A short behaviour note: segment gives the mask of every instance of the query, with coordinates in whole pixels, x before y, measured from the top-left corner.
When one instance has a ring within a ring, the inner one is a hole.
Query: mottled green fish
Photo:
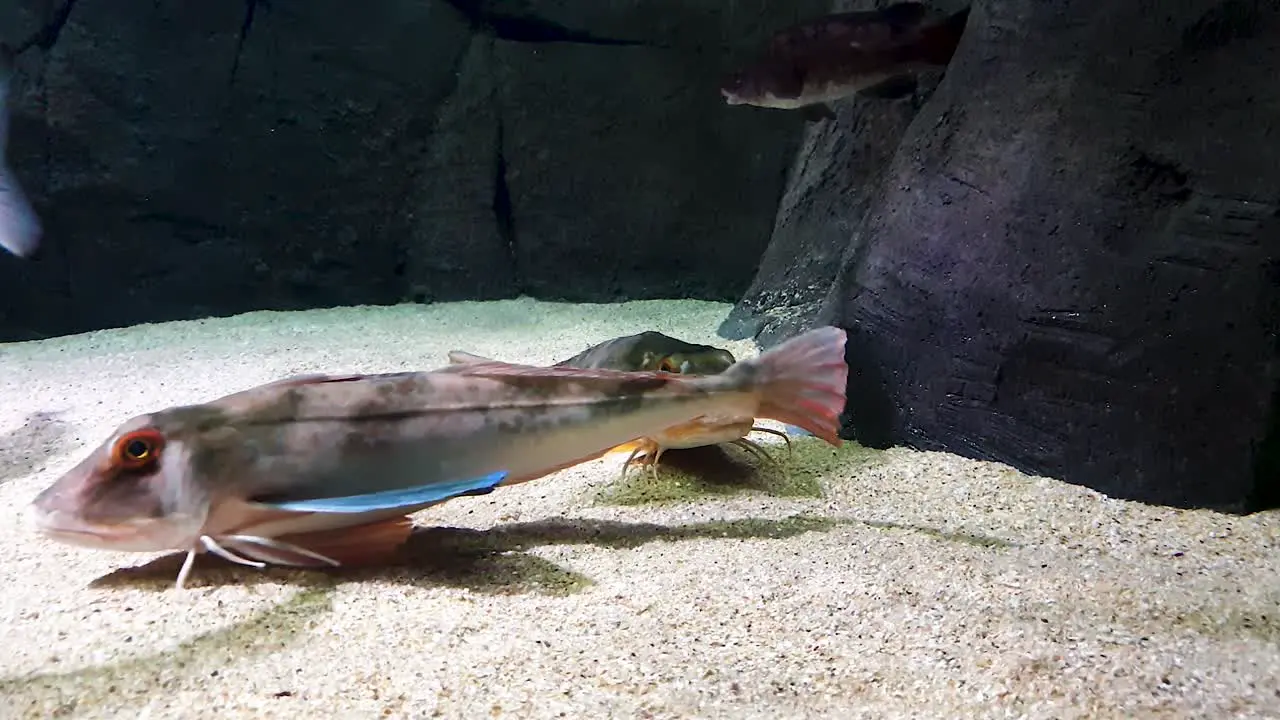
[[[712,376],[565,367],[548,368],[480,361],[425,372],[289,378],[201,404],[176,407],[132,418],[32,501],[33,521],[46,536],[65,543],[117,551],[187,551],[177,583],[181,588],[198,553],[209,552],[245,565],[336,566],[386,556],[408,538],[411,513],[455,497],[488,493],[500,486],[533,480],[601,455],[619,445],[704,416],[767,417],[798,425],[838,447],[837,419],[846,401],[845,331],[830,326],[814,330]]]
[[[730,351],[712,346],[687,342],[656,331],[646,331],[638,334],[615,338],[595,345],[572,357],[555,363],[552,367],[569,367],[631,371],[659,371],[700,375],[710,375],[724,371],[737,361]],[[447,355],[452,363],[487,361],[492,359],[455,349]]]

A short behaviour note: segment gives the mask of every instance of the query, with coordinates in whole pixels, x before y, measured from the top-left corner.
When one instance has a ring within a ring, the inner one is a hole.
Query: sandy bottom
[[[750,347],[713,336],[727,305],[683,301],[594,306],[515,301],[247,315],[0,346],[0,623],[0,717],[701,717],[763,718],[1030,717],[1280,717],[1280,513],[1232,517],[1123,503],[1077,487],[943,454],[827,447],[809,437],[796,441],[793,453],[771,443],[780,471],[737,450],[694,452],[654,479],[641,472],[620,479],[618,454],[484,497],[459,499],[417,515],[422,530],[402,566],[340,574],[239,568],[202,558],[186,592],[171,590],[178,559],[78,549],[43,541],[17,520],[29,500],[132,414],[214,397],[294,373],[423,369],[441,365],[452,347],[535,364],[559,360],[605,338],[651,329],[752,354]]]

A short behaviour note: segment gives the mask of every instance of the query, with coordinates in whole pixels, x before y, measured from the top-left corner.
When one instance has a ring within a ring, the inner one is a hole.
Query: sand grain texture
[[[805,472],[819,492],[774,492],[764,480],[733,492],[734,473],[765,474],[736,450],[712,458],[721,491],[712,492],[674,471],[658,481],[682,487],[664,502],[613,503],[622,457],[610,456],[531,483],[425,510],[406,565],[332,575],[278,569],[261,572],[202,558],[185,593],[170,590],[177,559],[92,551],[47,543],[17,520],[29,500],[131,414],[214,397],[294,373],[423,369],[443,364],[450,348],[538,364],[562,359],[601,339],[651,329],[752,354],[748,346],[714,337],[728,305],[654,301],[611,306],[560,305],[521,301],[249,315],[127,329],[0,347],[0,539],[8,551],[0,573],[0,717],[487,717],[767,718],[1028,717],[1280,717],[1280,515],[1237,517],[1135,505],[996,465],[931,452],[834,450],[802,438],[792,459],[770,438],[760,438],[793,476]]]

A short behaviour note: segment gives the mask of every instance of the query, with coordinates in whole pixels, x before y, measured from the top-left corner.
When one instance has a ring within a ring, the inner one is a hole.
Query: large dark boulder
[[[717,89],[720,74],[766,29],[822,10],[819,0],[783,7],[751,2],[521,3],[436,0],[170,3],[79,1],[47,50],[32,48],[20,57],[10,162],[43,218],[48,235],[41,256],[31,262],[0,254],[0,342],[105,327],[264,309],[512,297],[519,294],[578,301],[685,296],[734,301],[746,289],[765,245],[802,120],[792,114],[742,113],[722,105]],[[0,3],[0,40],[16,43],[50,21],[45,0]]]
[[[846,432],[874,446],[898,443],[989,459],[1092,487],[1110,495],[1175,505],[1244,510],[1277,504],[1277,334],[1280,329],[1280,124],[1280,6],[1251,0],[1090,1],[978,0],[964,39],[936,91],[914,116],[910,105],[858,100],[795,162],[787,198],[817,198],[780,213],[767,261],[723,332],[759,335],[766,346],[814,321],[849,328],[850,396]],[[788,272],[785,261],[803,255],[810,269]],[[893,147],[892,158],[872,146],[881,137]]]

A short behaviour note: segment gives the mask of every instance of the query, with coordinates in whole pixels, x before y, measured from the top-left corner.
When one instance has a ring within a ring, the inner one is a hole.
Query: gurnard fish
[[[42,231],[39,219],[13,173],[7,165],[7,145],[10,114],[10,99],[11,79],[14,72],[14,51],[8,46],[0,42],[0,245],[14,255],[25,258],[33,255],[38,249]]]
[[[690,343],[653,330],[604,341],[568,359],[555,363],[553,367],[598,368],[629,371],[657,371],[690,375],[710,375],[722,372],[735,363],[735,357],[727,350],[709,345]],[[630,452],[622,467],[623,477],[634,462],[645,461],[655,475],[662,455],[669,449],[682,449],[721,444],[737,445],[768,461],[773,460],[759,445],[746,437],[753,431],[781,436],[790,450],[790,438],[783,432],[756,425],[754,417],[708,415],[661,431],[614,448],[610,452]],[[498,362],[493,359],[455,349],[448,354],[450,362]]]
[[[969,7],[944,18],[931,17],[924,3],[902,2],[877,10],[832,14],[776,32],[759,57],[747,67],[728,76],[720,88],[727,105],[746,104],[769,108],[800,110],[807,121],[835,117],[828,103],[859,93],[889,98],[899,97],[915,89],[914,74],[923,69],[948,65],[968,21]]]
[[[554,364],[560,366],[638,371],[662,371],[678,373],[707,375],[721,372],[737,361],[732,353],[727,350],[704,344],[690,343],[656,331],[646,331],[637,334],[615,338],[595,345],[572,357]]]
[[[197,555],[207,552],[244,565],[337,566],[388,557],[407,539],[413,524],[407,515],[452,498],[489,493],[498,487],[529,481],[598,457],[621,444],[706,415],[760,416],[793,423],[838,447],[837,418],[845,405],[845,331],[829,326],[813,330],[716,375],[702,376],[477,362],[453,365],[431,371],[365,375],[317,375],[284,379],[202,404],[175,407],[127,419],[109,438],[32,501],[30,519],[50,539],[85,547],[137,552],[186,551],[176,585],[183,587]]]

